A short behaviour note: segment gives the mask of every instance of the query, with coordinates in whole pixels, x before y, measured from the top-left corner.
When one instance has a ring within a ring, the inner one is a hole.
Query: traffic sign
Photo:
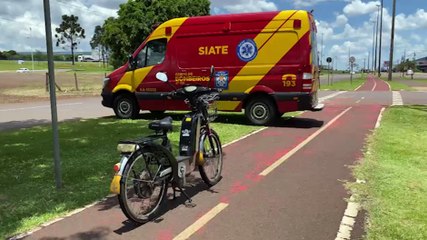
[[[326,61],[329,63],[333,62],[332,61],[332,58],[331,57],[327,57]]]

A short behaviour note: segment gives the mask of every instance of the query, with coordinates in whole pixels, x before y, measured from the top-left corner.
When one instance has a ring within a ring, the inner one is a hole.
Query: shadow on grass
[[[412,105],[410,106],[405,106],[405,108],[407,108],[420,111],[427,112],[427,105]]]

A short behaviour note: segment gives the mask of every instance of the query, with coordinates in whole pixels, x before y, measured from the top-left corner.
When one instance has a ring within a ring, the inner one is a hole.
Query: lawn
[[[361,195],[362,204],[367,211],[368,219],[366,226],[367,234],[366,239],[427,239],[427,134],[427,106],[389,107],[385,112],[380,126],[369,139],[364,160],[355,167],[354,173],[356,178],[365,180],[366,184],[351,187]]]
[[[62,168],[63,188],[57,192],[55,188],[53,169],[52,134],[49,126],[41,126],[16,131],[0,132],[0,150],[1,154],[0,163],[3,167],[0,170],[0,180],[1,184],[0,195],[0,239],[29,230],[45,222],[67,213],[75,209],[103,198],[109,194],[109,185],[113,173],[112,168],[119,159],[119,154],[116,150],[116,144],[121,139],[132,139],[150,132],[147,126],[148,120],[120,120],[109,118],[62,122],[59,129]],[[261,127],[231,124],[244,121],[244,114],[221,114],[219,119],[220,123],[213,123],[213,127],[219,134],[223,144],[231,141],[256,130]],[[180,121],[174,121],[174,131],[169,135],[176,150],[178,142]],[[175,120],[181,119],[183,115],[171,113]]]
[[[321,90],[327,90],[346,91],[353,91],[364,83],[366,79],[365,77],[359,77],[361,78],[356,78],[352,79],[352,81],[349,80],[345,81],[334,82],[330,85],[323,84],[321,87]]]
[[[414,91],[414,89],[406,84],[402,83],[403,82],[398,82],[397,79],[393,79],[392,81],[388,81],[387,77],[382,77],[380,78],[389,84],[392,91]]]

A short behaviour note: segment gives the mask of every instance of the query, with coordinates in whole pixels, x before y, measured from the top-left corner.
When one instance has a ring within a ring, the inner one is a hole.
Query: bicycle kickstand
[[[196,204],[192,202],[192,200],[184,190],[181,186],[174,186],[173,189],[173,199],[176,199],[176,189],[174,188],[178,188],[181,193],[185,196],[187,200],[184,204],[186,207],[191,207],[191,208],[196,206]]]

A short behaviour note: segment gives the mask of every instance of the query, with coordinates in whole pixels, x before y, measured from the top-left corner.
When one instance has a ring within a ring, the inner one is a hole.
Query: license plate
[[[110,186],[110,192],[116,194],[120,194],[120,184],[121,176],[119,175],[115,175],[112,180]]]

